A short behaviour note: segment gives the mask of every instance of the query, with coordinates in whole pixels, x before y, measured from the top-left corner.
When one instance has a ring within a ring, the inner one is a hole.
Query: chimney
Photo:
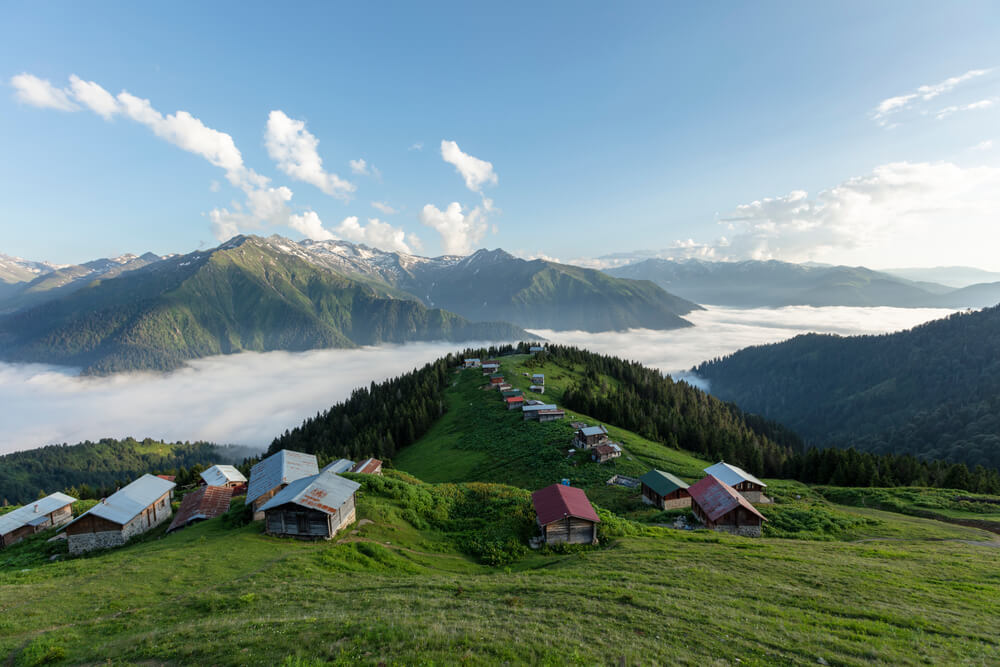
[[[34,506],[33,510],[36,514],[38,511],[38,506],[37,502]]]

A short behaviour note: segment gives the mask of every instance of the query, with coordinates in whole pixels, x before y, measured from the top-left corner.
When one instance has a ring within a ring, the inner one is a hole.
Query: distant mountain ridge
[[[902,307],[979,308],[1000,303],[1000,282],[979,284],[960,289],[925,281],[918,282],[863,267],[794,264],[775,260],[731,262],[712,262],[694,259],[684,260],[670,260],[651,258],[633,264],[606,270],[611,275],[624,278],[650,280],[674,294],[705,304],[740,307],[777,307],[794,305],[825,306],[887,306]]]

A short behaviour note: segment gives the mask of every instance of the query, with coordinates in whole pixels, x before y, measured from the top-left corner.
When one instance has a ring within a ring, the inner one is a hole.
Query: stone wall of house
[[[763,492],[759,490],[745,490],[739,492],[741,495],[752,503],[769,503],[772,501],[765,496]]]
[[[122,545],[127,541],[121,531],[105,531],[101,532],[72,534],[68,535],[68,547],[71,554],[76,555],[97,549],[104,549]]]
[[[762,533],[762,529],[760,525],[755,526],[745,525],[741,526],[727,525],[718,525],[713,529],[719,532],[726,532],[734,535],[746,537],[761,537]]]

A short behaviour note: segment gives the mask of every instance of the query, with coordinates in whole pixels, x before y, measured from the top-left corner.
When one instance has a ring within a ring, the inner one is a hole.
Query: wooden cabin
[[[500,368],[499,362],[493,361],[489,361],[482,363],[481,367],[484,376],[493,374],[498,372]]]
[[[255,464],[251,470],[245,502],[253,507],[254,520],[262,520],[264,517],[260,507],[290,483],[304,477],[316,475],[319,471],[315,455],[287,450],[280,451]]]
[[[353,466],[355,467],[350,471],[354,473],[380,475],[382,474],[382,461],[374,458],[369,458]]]
[[[584,491],[580,489],[560,484],[554,484],[532,493],[532,501],[537,517],[537,522],[542,534],[543,541],[548,544],[568,543],[577,544],[598,544],[597,525],[600,520]]]
[[[579,448],[588,449],[599,445],[606,444],[609,440],[609,436],[606,428],[602,425],[596,426],[586,426],[578,429],[576,433],[575,443]]]
[[[711,475],[707,476],[687,489],[691,499],[692,513],[709,529],[749,537],[761,537],[763,523],[766,519],[746,498],[730,486]]]
[[[543,386],[545,383],[545,374],[533,374],[531,377],[531,381],[533,385]]]
[[[505,380],[503,376],[498,374],[493,374],[490,378],[490,385],[494,387],[498,387],[500,385],[505,384]]]
[[[232,489],[238,493],[245,492],[247,481],[246,477],[236,468],[231,465],[214,465],[209,468],[200,474],[201,480],[201,484],[205,486],[226,487]]]
[[[545,389],[544,385],[531,385],[529,388],[530,391],[536,393],[543,394],[545,393]]]
[[[691,507],[691,498],[688,491],[689,485],[670,473],[654,469],[648,472],[640,478],[643,502],[665,510]]]
[[[269,535],[295,537],[301,539],[331,539],[338,531],[354,522],[356,518],[355,492],[362,486],[331,471],[322,473],[293,481],[264,504],[261,509],[265,516],[265,530]]]
[[[518,395],[505,398],[506,405],[508,410],[514,410],[521,409],[524,404],[524,400],[522,396]]]
[[[621,448],[617,443],[608,443],[591,448],[591,457],[594,462],[603,463],[622,456],[622,452]]]
[[[771,503],[771,499],[764,495],[764,490],[767,485],[753,475],[734,465],[723,462],[720,462],[704,469],[705,473],[718,479],[736,490],[752,503]]]
[[[72,505],[77,499],[65,494],[59,493],[54,493],[0,516],[0,548],[8,547],[33,534],[67,523],[72,520]]]
[[[538,411],[537,416],[538,421],[543,422],[549,422],[563,419],[565,416],[565,411],[560,409],[543,409]]]
[[[502,393],[508,391],[512,389],[512,385],[506,382],[494,386]]]
[[[235,491],[242,487],[205,485],[185,495],[177,512],[167,530],[168,533],[188,526],[193,523],[218,517],[226,513],[230,508],[230,503]]]
[[[478,358],[468,358],[464,360],[464,368],[476,368],[481,366],[481,360]]]
[[[547,404],[536,402],[533,404],[527,403],[522,408],[523,416],[525,420],[539,420],[539,413],[544,410],[557,410],[557,406],[554,404]]]
[[[169,519],[172,515],[171,498],[176,484],[155,476],[146,474],[103,500],[66,526],[69,553],[76,555],[97,549],[109,548],[122,545],[134,536],[144,533]]]

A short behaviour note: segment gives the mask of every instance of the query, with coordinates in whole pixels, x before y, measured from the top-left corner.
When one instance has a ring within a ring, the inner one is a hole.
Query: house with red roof
[[[692,512],[706,527],[717,531],[750,537],[761,537],[763,522],[767,520],[746,498],[730,486],[710,474],[687,489],[691,499]]]
[[[524,404],[524,400],[523,396],[517,395],[519,396],[512,396],[505,398],[506,405],[508,410],[512,410],[521,409]]]
[[[541,531],[543,541],[547,544],[569,543],[574,544],[598,544],[597,525],[600,519],[583,490],[560,484],[554,484],[532,493],[532,502],[537,515],[537,522]]]

